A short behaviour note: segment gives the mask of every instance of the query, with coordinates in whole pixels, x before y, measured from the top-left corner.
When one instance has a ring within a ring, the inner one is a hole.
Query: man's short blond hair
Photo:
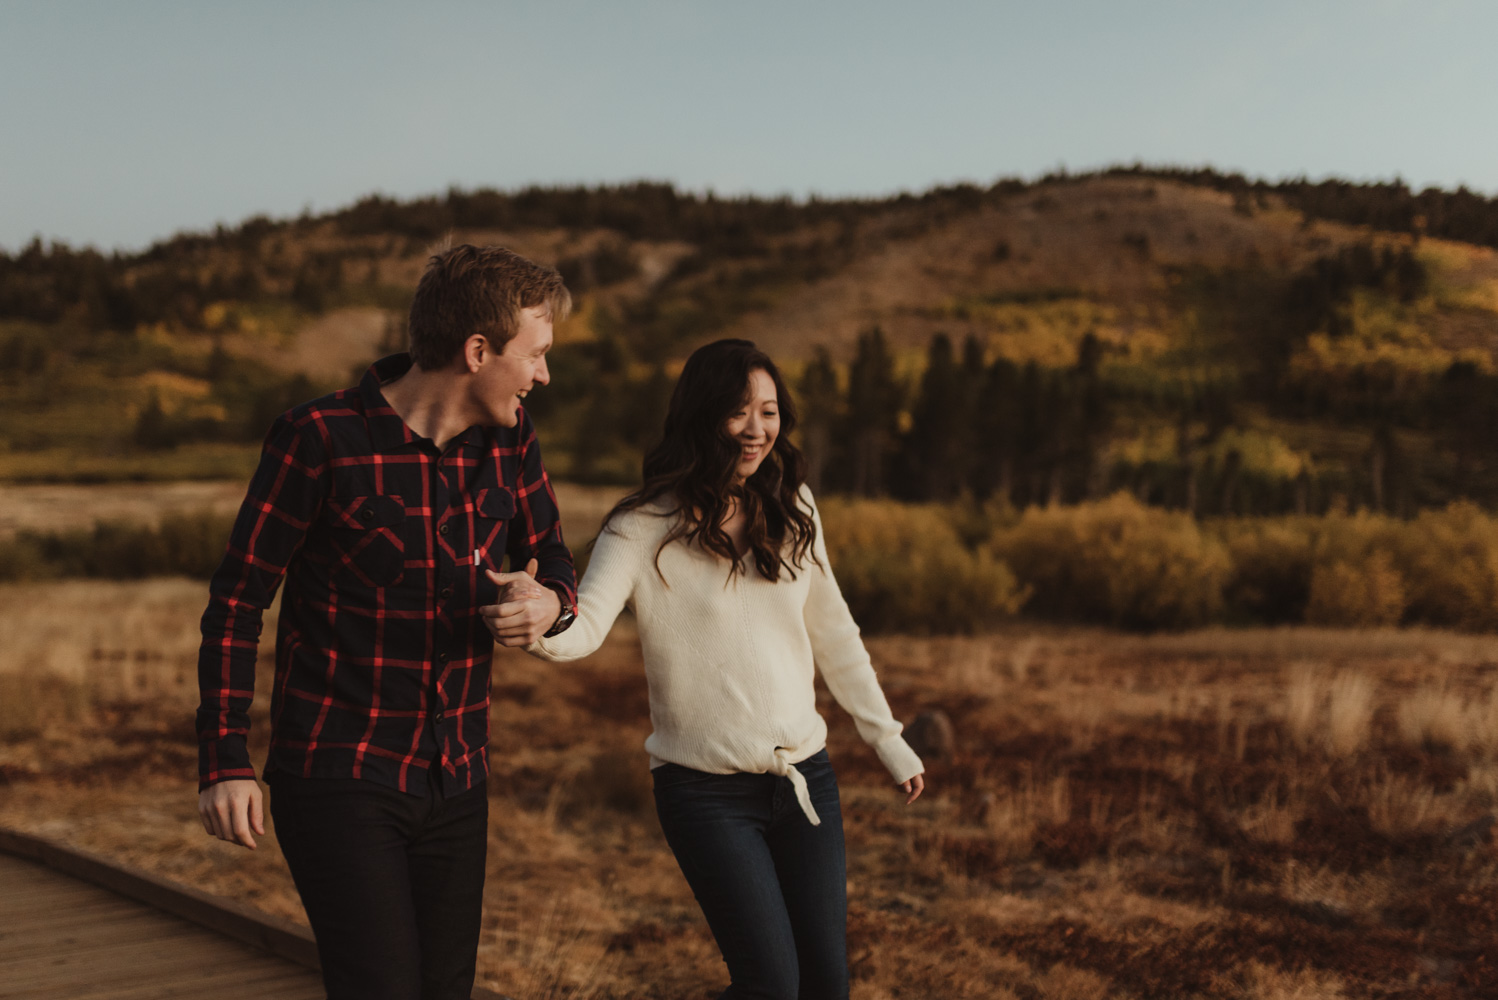
[[[409,344],[414,363],[424,370],[439,370],[453,363],[470,335],[483,335],[499,351],[517,334],[521,309],[543,306],[552,322],[559,322],[570,313],[571,297],[558,272],[502,247],[462,244],[433,255],[414,295],[409,318]]]

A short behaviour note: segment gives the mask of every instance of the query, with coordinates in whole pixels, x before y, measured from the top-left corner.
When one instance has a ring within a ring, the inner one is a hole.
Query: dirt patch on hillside
[[[389,339],[393,313],[369,306],[334,310],[320,317],[297,332],[289,346],[266,357],[266,362],[281,371],[303,373],[320,383],[352,382],[359,371],[381,355],[383,344]]]

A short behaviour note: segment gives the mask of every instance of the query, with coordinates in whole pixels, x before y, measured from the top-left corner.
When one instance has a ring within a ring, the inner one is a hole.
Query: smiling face
[[[527,394],[537,385],[547,385],[550,379],[545,357],[553,343],[552,321],[545,305],[520,309],[517,334],[507,342],[500,353],[485,352],[484,361],[478,373],[478,401],[488,423],[513,428],[518,422],[518,407]]]
[[[756,369],[750,372],[748,394],[745,404],[730,417],[725,427],[726,433],[740,445],[739,459],[736,468],[736,481],[742,482],[754,474],[773,447],[779,432],[781,423],[779,402],[774,381],[764,369]]]

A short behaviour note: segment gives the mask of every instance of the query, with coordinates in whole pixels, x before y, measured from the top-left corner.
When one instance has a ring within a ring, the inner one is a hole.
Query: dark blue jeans
[[[487,850],[488,798],[482,785],[447,799],[436,782],[426,795],[411,795],[367,781],[351,779],[303,779],[278,773],[271,778],[270,808],[277,836],[316,937],[329,1000],[468,1000],[474,983]]]
[[[655,800],[663,832],[704,914],[726,962],[732,983],[720,998],[764,998],[768,1000],[844,1000],[848,997],[845,848],[836,777],[824,749],[796,766],[806,779],[821,824],[813,827],[798,804],[789,779],[768,774],[711,774],[668,763],[653,770]]]

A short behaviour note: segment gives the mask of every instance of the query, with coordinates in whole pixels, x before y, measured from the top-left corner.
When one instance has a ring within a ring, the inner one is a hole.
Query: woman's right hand
[[[922,793],[925,786],[923,774],[919,774],[903,783],[898,787],[907,794],[906,804],[908,805],[914,802]]]

